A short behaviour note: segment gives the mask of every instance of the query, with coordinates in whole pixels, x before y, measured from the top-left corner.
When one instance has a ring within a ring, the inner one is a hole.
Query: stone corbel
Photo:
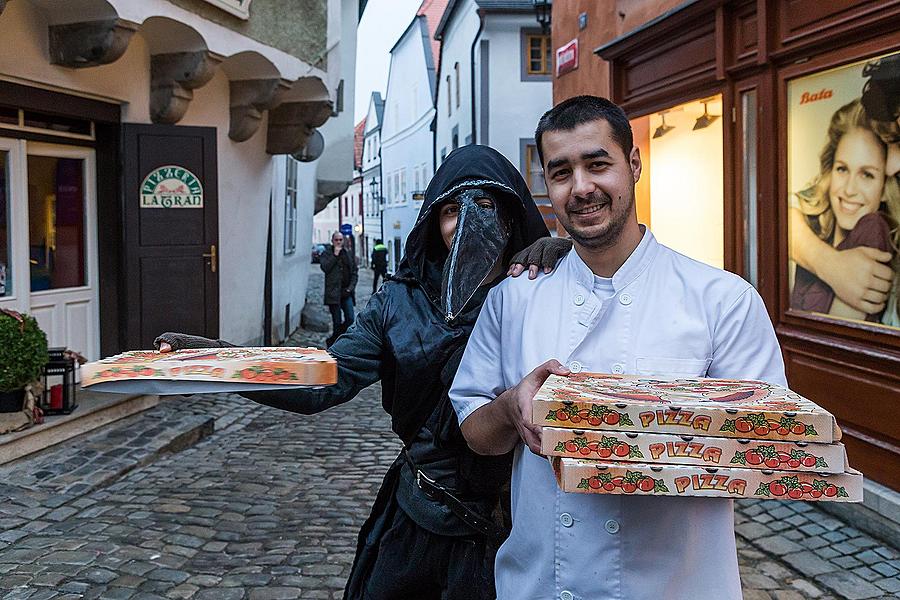
[[[52,25],[48,27],[50,59],[52,64],[73,68],[90,67],[112,63],[124,54],[136,29],[135,25],[115,19],[107,19],[58,25]]]
[[[160,124],[175,124],[183,117],[193,97],[192,90],[201,87],[210,81],[214,75],[215,64],[207,51],[156,54],[151,56],[151,73],[150,116],[153,123]]]
[[[280,84],[280,79],[267,79],[239,80],[230,82],[230,119],[229,138],[236,142],[242,142],[253,136],[260,126],[263,111],[274,107],[277,103],[275,98]]]
[[[334,181],[329,181],[317,180],[316,196],[314,204],[314,215],[325,209],[331,201],[345,193],[350,186],[352,182]]]
[[[269,111],[266,152],[273,155],[282,154],[292,154],[303,148],[314,129],[324,124],[332,114],[332,102],[328,100],[284,103]]]

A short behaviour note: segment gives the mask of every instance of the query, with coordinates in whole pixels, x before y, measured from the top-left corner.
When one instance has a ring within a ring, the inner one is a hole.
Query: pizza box
[[[314,348],[276,347],[193,349],[162,353],[155,351],[131,351],[82,365],[82,386],[98,391],[153,394],[217,393],[332,385],[337,382],[337,367],[335,361],[326,351]]]
[[[621,463],[554,457],[550,459],[561,490],[567,492],[630,495],[686,496],[774,499],[812,501],[861,502],[863,497],[863,475],[851,468],[840,474],[827,474],[773,470],[760,470],[724,467],[703,467],[691,465],[653,465],[645,463]]]
[[[843,473],[847,465],[845,447],[839,443],[830,444],[706,437],[686,435],[567,429],[544,427],[542,431],[542,455],[585,459],[666,464],[683,464],[715,467],[724,466],[744,468],[837,473]]]
[[[704,378],[686,378],[672,379],[591,373],[580,373],[567,376],[550,375],[533,400],[533,423],[540,426],[617,431],[693,434],[703,436],[831,443],[840,439],[841,434],[833,415],[809,400],[788,389],[763,382]]]

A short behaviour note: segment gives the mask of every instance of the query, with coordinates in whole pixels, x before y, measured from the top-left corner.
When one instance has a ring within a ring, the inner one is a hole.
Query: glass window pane
[[[0,123],[4,124],[19,125],[19,113],[18,109],[6,107],[0,107]]]
[[[9,160],[8,152],[0,151],[0,297],[12,295],[11,252],[10,238],[11,232],[10,215]]]
[[[83,178],[83,160],[28,155],[29,247],[32,291],[82,286],[86,284],[85,271],[85,250],[86,246],[84,185]]]
[[[31,111],[24,111],[24,122],[25,126],[75,134],[86,135],[91,135],[91,122],[86,120],[71,118]]]

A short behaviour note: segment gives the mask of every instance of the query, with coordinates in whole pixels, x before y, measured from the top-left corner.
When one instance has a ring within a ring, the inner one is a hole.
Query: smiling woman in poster
[[[900,268],[900,226],[900,184],[898,180],[898,93],[900,54],[867,64],[861,74],[869,79],[865,83],[862,99],[855,99],[836,110],[830,118],[826,143],[819,156],[818,174],[796,194],[790,209],[790,235],[791,259],[797,263],[791,294],[791,308],[806,311],[900,327],[900,310],[897,303]],[[851,73],[833,73],[824,77],[846,79]],[[831,96],[832,88],[822,88]]]

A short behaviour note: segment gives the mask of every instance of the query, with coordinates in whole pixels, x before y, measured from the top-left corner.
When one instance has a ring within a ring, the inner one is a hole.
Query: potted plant
[[[0,412],[14,412],[22,410],[26,385],[39,380],[42,369],[48,360],[48,348],[46,336],[33,317],[4,309],[0,309]]]

